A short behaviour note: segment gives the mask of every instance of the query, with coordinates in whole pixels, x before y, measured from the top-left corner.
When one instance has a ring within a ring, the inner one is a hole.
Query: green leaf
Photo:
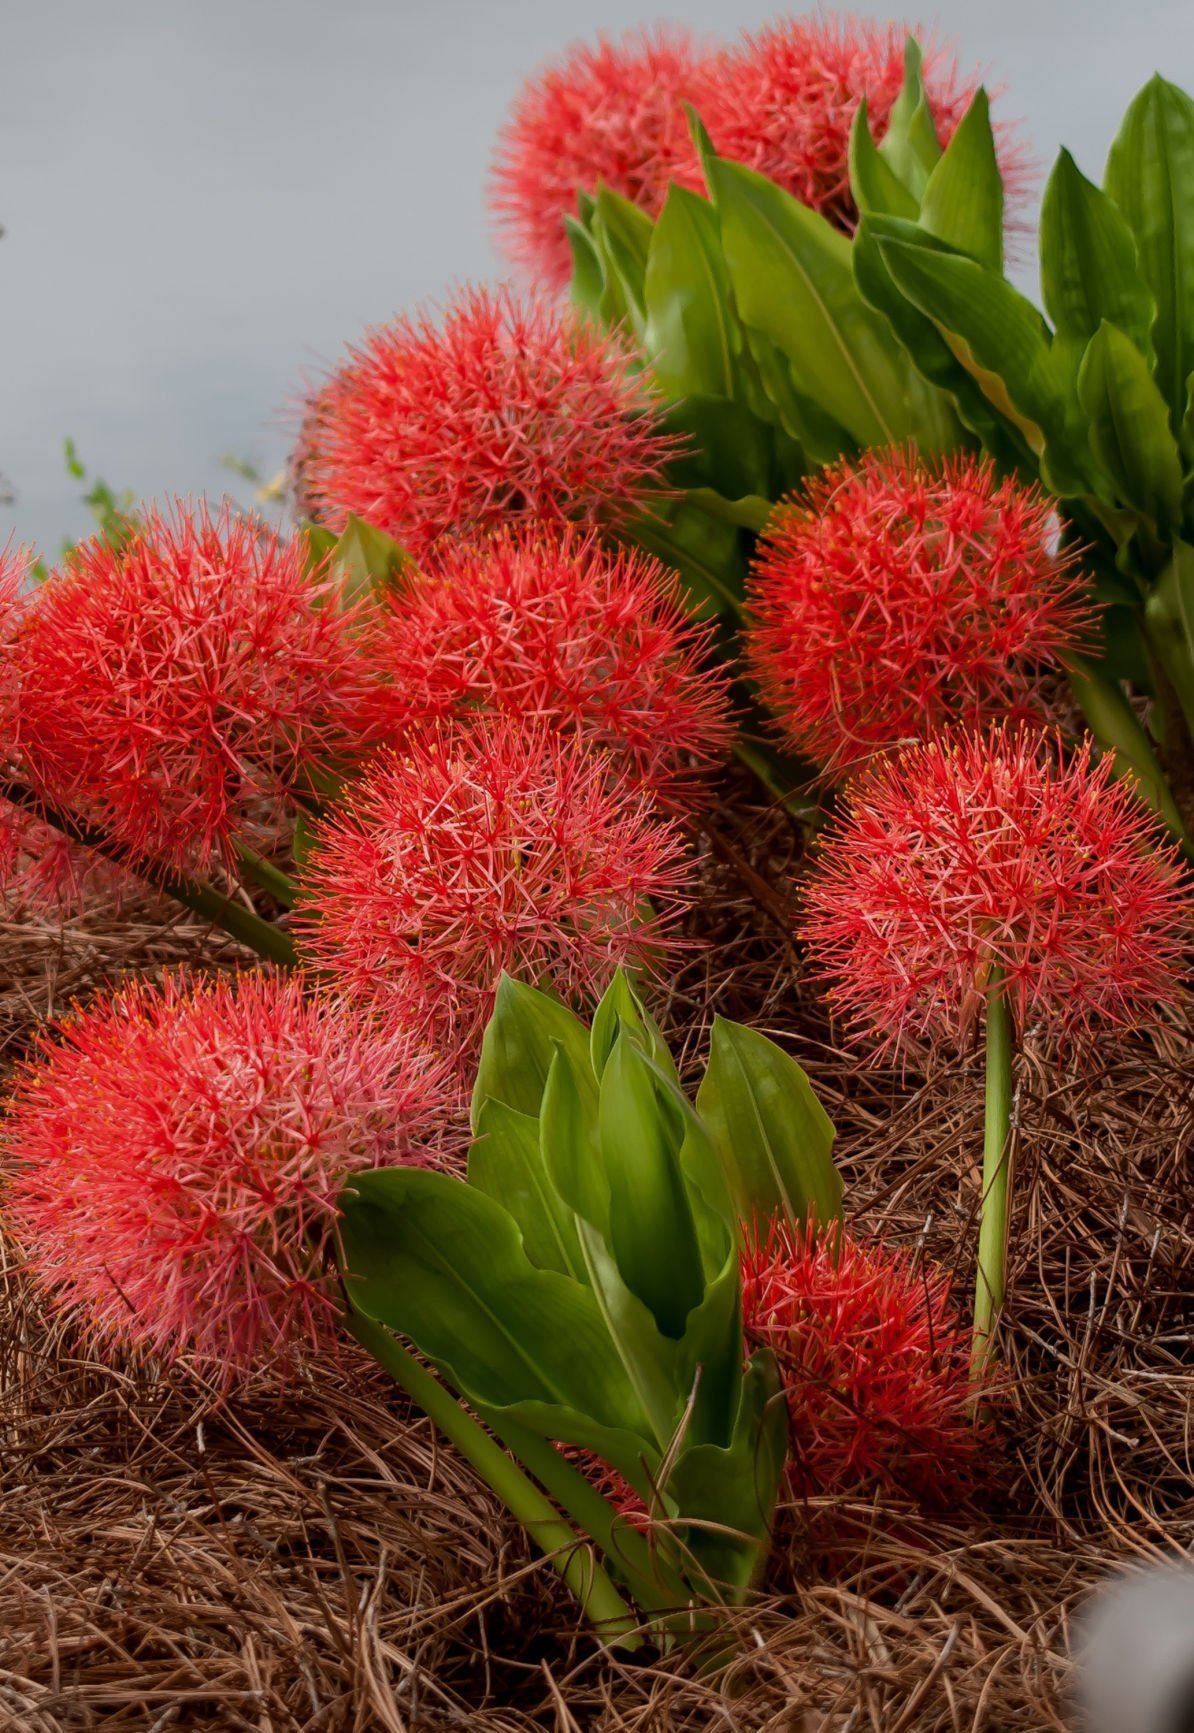
[[[578,1065],[588,1070],[588,1035],[583,1025],[557,1000],[503,973],[496,992],[493,1012],[485,1030],[472,1098],[472,1129],[478,1129],[480,1111],[490,1098],[531,1117],[537,1117],[557,1045],[562,1045]]]
[[[1003,187],[990,120],[986,91],[979,89],[930,175],[921,199],[920,222],[923,229],[999,272],[1003,267]]]
[[[572,1211],[561,1199],[551,1183],[541,1154],[539,1121],[490,1098],[478,1114],[477,1136],[468,1153],[468,1184],[502,1204],[518,1224],[526,1254],[536,1268],[555,1269],[587,1284],[588,1277]]]
[[[590,1289],[555,1271],[535,1269],[526,1256],[516,1222],[496,1201],[449,1175],[412,1168],[392,1168],[357,1174],[342,1198],[341,1233],[347,1286],[353,1305],[373,1319],[409,1337],[465,1396],[492,1409],[520,1411],[529,1403],[559,1415],[561,1427],[571,1430],[570,1417],[588,1414],[605,1426],[650,1439],[650,1427],[610,1340],[596,1300]]]
[[[710,488],[696,488],[685,491],[685,501],[718,521],[744,528],[758,535],[764,530],[774,509],[773,501],[751,493],[731,500]]]
[[[1114,326],[1103,321],[1088,346],[1078,376],[1078,397],[1088,418],[1090,445],[1112,484],[1116,498],[1165,530],[1180,524],[1182,508],[1182,476],[1180,454],[1171,430],[1167,408],[1145,360],[1128,336]]]
[[[1131,230],[1109,197],[1082,175],[1069,152],[1062,149],[1045,189],[1040,222],[1041,281],[1045,306],[1061,337],[1088,342],[1104,319],[1124,332],[1145,353],[1151,355],[1150,327],[1155,313],[1153,298],[1139,271],[1136,246]]]
[[[1003,468],[1012,468],[1019,461],[1031,462],[1031,453],[1017,429],[999,415],[970,373],[962,366],[934,323],[904,295],[893,280],[879,242],[902,239],[931,250],[950,253],[948,246],[905,220],[893,217],[865,216],[856,232],[852,254],[854,276],[865,301],[886,319],[894,335],[911,356],[923,378],[935,388],[927,402],[917,440],[921,453],[952,452],[965,443],[960,422],[981,440]]]
[[[752,1357],[743,1380],[742,1395],[731,1444],[723,1449],[706,1443],[681,1452],[668,1485],[676,1506],[692,1521],[686,1535],[688,1545],[710,1579],[732,1600],[743,1600],[766,1566],[775,1507],[786,1462],[788,1439],[788,1423],[778,1369],[770,1352],[761,1352]]]
[[[860,213],[884,214],[915,220],[919,212],[918,201],[876,146],[870,128],[867,100],[864,95],[852,123],[849,148],[849,171],[852,195]]]
[[[644,279],[645,322],[644,345],[651,359],[653,375],[665,392],[682,398],[698,394],[732,399],[736,394],[734,355],[731,327],[734,318],[717,214],[708,201],[673,182],[651,237]]]
[[[913,304],[933,321],[955,358],[970,373],[994,407],[1018,430],[1039,460],[1050,464],[1058,493],[1087,493],[1088,455],[1076,446],[1051,349],[1050,333],[1039,312],[1000,275],[971,258],[893,239],[879,239],[883,259],[896,285]]]
[[[765,1222],[781,1210],[794,1222],[803,1225],[811,1211],[819,1224],[841,1219],[842,1183],[831,1158],[835,1131],[799,1064],[774,1043],[756,1031],[717,1016],[714,1023],[709,1063],[697,1096],[697,1111],[707,1126],[726,1173],[740,1223]]]
[[[759,419],[741,402],[695,394],[668,406],[665,417],[665,431],[683,437],[686,450],[668,466],[667,483],[687,491],[708,488],[730,498],[770,494],[777,481],[775,429]]]
[[[641,342],[646,332],[645,277],[653,227],[650,218],[638,207],[605,185],[599,185],[589,231],[602,261],[606,291],[603,311],[609,323],[615,323],[624,316]]]
[[[706,615],[740,615],[747,564],[738,528],[718,521],[683,500],[660,502],[648,513],[626,525],[625,536],[679,572],[687,592],[687,603],[694,612]]]
[[[688,1316],[701,1301],[705,1285],[696,1225],[678,1156],[685,1135],[684,1117],[638,1047],[623,1035],[617,1040],[606,1061],[599,1086],[598,1129],[601,1158],[609,1183],[609,1244],[624,1284],[649,1308],[662,1334],[677,1341],[683,1336]]]
[[[905,40],[903,86],[892,109],[884,137],[878,148],[885,161],[918,201],[923,194],[929,178],[941,155],[941,148],[927,99],[922,76],[923,53],[915,37],[909,36]]]
[[[619,967],[597,1007],[590,1032],[590,1057],[593,1070],[598,1079],[602,1077],[606,1062],[620,1034],[625,1032],[674,1084],[678,1084],[678,1074],[670,1052],[659,1028],[634,990],[624,970]]]
[[[350,515],[332,553],[333,561],[347,576],[346,595],[350,600],[366,594],[381,596],[395,593],[416,568],[412,557],[389,535],[355,515]]]
[[[1186,382],[1194,366],[1194,102],[1184,91],[1155,74],[1129,107],[1109,154],[1104,185],[1136,237],[1141,273],[1155,300],[1156,316],[1152,331],[1157,382],[1170,409],[1175,427],[1185,408]]]
[[[770,181],[739,164],[716,158],[709,166],[735,300],[741,319],[779,347],[791,362],[793,384],[862,445],[890,444],[916,431],[908,405],[911,369],[893,348],[885,324],[864,303],[852,278],[850,242],[817,213],[807,209]]]
[[[304,548],[303,561],[305,571],[310,575],[326,566],[335,553],[338,541],[337,536],[324,526],[307,523],[301,527],[300,534]]]
[[[1136,785],[1144,801],[1180,839],[1185,839],[1182,822],[1150,739],[1118,682],[1104,677],[1092,664],[1076,657],[1070,675],[1071,684],[1092,734],[1102,749],[1113,754],[1115,774],[1129,777]]]
[[[1194,372],[1187,381],[1186,407],[1181,427],[1181,443],[1187,460],[1194,464]]]
[[[572,270],[569,293],[572,306],[579,312],[597,320],[601,319],[605,290],[605,281],[600,254],[586,226],[571,216],[565,216],[564,221],[572,259]]]

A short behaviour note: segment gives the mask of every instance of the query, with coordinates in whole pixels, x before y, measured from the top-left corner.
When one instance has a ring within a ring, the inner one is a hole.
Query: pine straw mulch
[[[0,1726],[28,1733],[147,1733],[196,1727],[301,1733],[475,1729],[480,1733],[698,1733],[915,1733],[1064,1728],[1073,1611],[1112,1568],[1194,1546],[1191,1149],[1191,1030],[1175,1027],[1150,1040],[1109,1040],[1067,1069],[1029,1042],[1020,1077],[1014,1265],[1002,1339],[1010,1386],[988,1484],[972,1509],[944,1520],[868,1505],[785,1511],[769,1594],[738,1617],[738,1657],[717,1681],[688,1677],[681,1661],[628,1664],[601,1654],[578,1627],[570,1600],[485,1490],[354,1347],[283,1394],[263,1383],[222,1402],[188,1371],[93,1363],[38,1309],[10,1255],[0,1284]],[[954,1267],[963,1301],[971,1280],[983,1086],[977,1063],[925,1078],[864,1069],[840,1052],[785,930],[785,886],[798,865],[799,839],[788,821],[739,801],[722,815],[705,864],[704,946],[670,985],[663,1013],[670,1034],[694,1058],[712,1005],[790,1041],[835,1119],[853,1219]],[[0,925],[0,1045],[15,1059],[40,1021],[130,969],[151,972],[178,961],[230,967],[237,951],[149,904],[59,927]]]

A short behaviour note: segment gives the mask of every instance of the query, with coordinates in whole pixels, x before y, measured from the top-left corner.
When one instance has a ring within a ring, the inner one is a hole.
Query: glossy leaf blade
[[[1002,271],[1004,203],[1002,181],[990,119],[986,91],[978,89],[939,162],[934,167],[921,198],[920,221],[922,228],[996,271]]]
[[[1063,149],[1046,186],[1041,209],[1040,243],[1042,292],[1046,309],[1060,335],[1088,342],[1104,319],[1119,328],[1146,354],[1151,354],[1150,328],[1155,312],[1154,300],[1140,272],[1133,233],[1111,199],[1081,173],[1069,152]]]
[[[1090,443],[1120,502],[1163,528],[1176,528],[1180,522],[1182,505],[1182,474],[1180,453],[1171,429],[1167,406],[1143,356],[1124,332],[1104,321],[1089,343],[1078,376],[1078,395],[1088,419]]]
[[[529,1261],[540,1269],[554,1269],[584,1283],[587,1278],[573,1213],[554,1190],[541,1155],[539,1121],[489,1098],[478,1114],[476,1139],[469,1151],[468,1184],[501,1204],[517,1222]]]
[[[504,974],[497,988],[493,1012],[485,1030],[472,1099],[472,1125],[476,1131],[479,1114],[487,1099],[495,1099],[523,1114],[537,1117],[557,1044],[562,1045],[583,1068],[587,1068],[588,1034],[583,1025],[558,1000]]]
[[[677,396],[712,395],[732,399],[737,393],[731,325],[735,317],[730,301],[730,289],[717,212],[707,200],[673,183],[651,238],[644,279],[645,345],[652,362],[652,374],[663,390]]]

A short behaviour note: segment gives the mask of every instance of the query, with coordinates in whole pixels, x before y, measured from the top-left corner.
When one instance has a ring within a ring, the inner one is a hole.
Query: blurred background
[[[253,493],[220,459],[227,454],[272,476],[289,447],[295,398],[364,327],[471,278],[501,273],[485,204],[492,141],[522,77],[572,39],[666,18],[722,36],[767,21],[784,8],[757,0],[675,0],[658,10],[647,0],[353,0],[5,0],[6,85],[0,123],[0,474],[11,497],[0,508],[0,545],[11,532],[50,554],[92,524],[62,457],[68,435],[87,469],[136,494]],[[1096,180],[1123,108],[1153,70],[1194,88],[1194,10],[1187,0],[952,0],[926,19],[1003,93],[997,112],[1024,117],[1024,134],[1044,170],[1063,141]],[[890,19],[892,5],[861,5],[853,12]],[[1034,272],[1023,268],[1020,282],[1035,295]]]

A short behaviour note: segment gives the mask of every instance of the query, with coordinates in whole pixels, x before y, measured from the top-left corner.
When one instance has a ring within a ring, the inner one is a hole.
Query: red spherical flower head
[[[784,18],[745,39],[710,65],[697,105],[718,154],[762,172],[847,233],[855,227],[857,215],[849,184],[849,141],[855,115],[865,97],[872,134],[881,142],[903,82],[907,26],[846,15],[827,14]],[[951,51],[929,44],[921,70],[932,120],[942,147],[947,144],[982,80],[976,75],[961,79]],[[1010,128],[996,127],[1006,191],[1014,197],[1030,180],[1023,154]]]
[[[214,858],[233,859],[233,839],[259,795],[282,791],[341,745],[341,730],[359,707],[364,674],[350,612],[341,608],[338,583],[307,573],[300,539],[283,540],[260,523],[203,508],[193,515],[178,505],[168,512],[142,511],[130,538],[118,549],[100,536],[80,546],[40,590],[20,638],[22,752],[32,782],[47,799],[104,828],[135,853],[191,870],[204,870]]]
[[[1043,720],[1039,671],[1063,665],[1081,648],[1092,626],[1086,587],[1072,552],[1057,549],[1054,508],[1036,489],[998,478],[989,461],[964,458],[927,468],[909,454],[874,452],[826,469],[775,514],[756,558],[749,594],[748,660],[765,699],[791,744],[834,775],[879,750],[931,736],[951,724],[977,726],[1006,719]]]
[[[504,969],[570,998],[595,996],[618,964],[662,965],[669,950],[671,925],[686,906],[687,865],[679,832],[653,809],[648,797],[611,778],[607,762],[574,738],[499,715],[463,729],[440,728],[410,740],[401,753],[380,760],[358,789],[346,813],[326,829],[307,866],[308,906],[302,921],[308,953],[344,990],[429,1030],[456,1059],[471,1057],[491,1008],[493,992]]]
[[[15,1169],[6,1194],[6,1223],[27,1255],[32,1274],[80,1324],[96,1345],[129,1345],[168,1355],[189,1348],[205,1371],[223,1381],[274,1358],[284,1365],[323,1343],[334,1326],[336,1277],[330,1264],[338,1194],[353,1171],[413,1159],[443,1100],[442,1075],[421,1044],[395,1027],[383,1032],[355,1020],[341,1004],[310,998],[295,978],[247,975],[235,983],[134,985],[65,1023],[20,1080],[9,1108],[5,1138]]]
[[[524,86],[499,137],[494,166],[492,199],[506,253],[549,287],[563,288],[571,276],[571,257],[564,217],[577,215],[579,193],[593,195],[601,183],[657,218],[672,178],[701,188],[683,103],[699,96],[703,54],[688,31],[666,26],[650,31],[628,32],[615,42],[602,35],[595,44],[577,44]]]
[[[303,470],[303,488],[320,521],[339,533],[351,513],[387,532],[420,559],[444,536],[477,534],[520,519],[553,525],[574,520],[590,526],[631,514],[659,491],[661,472],[679,447],[661,428],[660,413],[620,340],[580,321],[573,312],[518,297],[507,289],[467,288],[436,323],[404,317],[371,333],[320,390],[320,413],[310,429]]]
[[[1181,970],[1194,925],[1194,907],[1187,875],[1130,784],[1114,778],[1111,757],[1092,762],[1089,743],[1066,762],[1050,737],[1009,729],[929,743],[882,761],[848,790],[846,814],[827,843],[822,871],[807,886],[804,936],[840,1011],[859,1031],[880,1035],[882,1046],[964,1042],[980,1017],[995,969],[1020,1028],[1038,1015],[1066,1034],[1085,1033],[1100,1017],[1121,1023],[1151,1019],[1181,998]]]
[[[392,735],[432,718],[465,718],[472,710],[505,711],[524,720],[538,719],[608,751],[620,768],[679,810],[698,799],[700,778],[725,755],[730,739],[728,676],[706,662],[711,633],[686,614],[676,576],[646,554],[608,551],[594,535],[565,528],[559,535],[529,528],[446,547],[432,571],[408,587],[380,630],[377,650],[378,684],[369,726],[372,732]]]
[[[749,1239],[742,1261],[744,1320],[749,1343],[773,1349],[780,1369],[790,1420],[789,1484],[796,1497],[893,1495],[940,1507],[954,1502],[977,1480],[984,1435],[968,1420],[966,1405],[970,1390],[969,1343],[961,1320],[951,1307],[948,1277],[904,1253],[835,1232],[818,1237],[776,1221],[765,1236]]]

